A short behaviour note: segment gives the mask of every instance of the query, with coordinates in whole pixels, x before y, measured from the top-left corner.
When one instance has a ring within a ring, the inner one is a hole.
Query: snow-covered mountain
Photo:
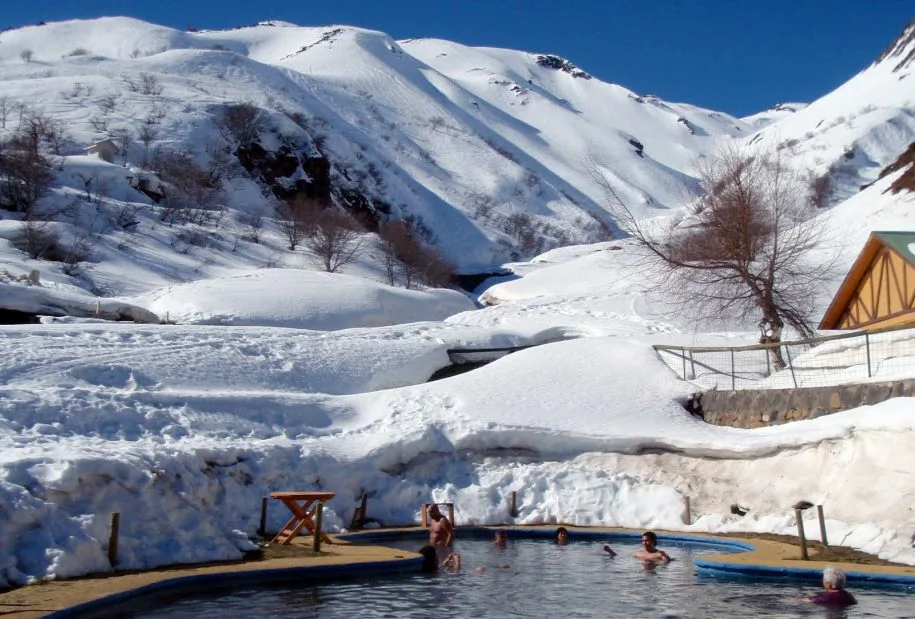
[[[786,104],[744,119],[682,103],[673,103],[600,81],[567,60],[550,54],[472,47],[430,38],[397,42],[383,33],[343,26],[314,28],[273,21],[226,31],[184,32],[129,18],[117,17],[43,24],[0,33],[0,136],[12,136],[30,112],[42,114],[64,130],[52,147],[60,155],[54,190],[44,201],[73,206],[53,223],[66,255],[74,244],[92,242],[76,265],[27,260],[19,214],[0,212],[0,264],[17,278],[38,267],[44,279],[106,295],[134,294],[174,281],[223,275],[238,267],[302,266],[308,251],[289,251],[276,222],[278,200],[299,194],[341,206],[356,214],[370,232],[387,219],[405,221],[465,273],[560,246],[606,239],[616,228],[597,171],[639,216],[655,216],[680,206],[697,187],[695,165],[725,140],[773,141],[793,161],[830,180],[829,204],[834,205],[869,183],[911,143],[915,130],[911,82],[912,27],[872,65],[837,90],[810,104]],[[153,153],[162,149],[186,154],[212,181],[205,199],[223,214],[194,222],[174,221],[149,196]],[[111,136],[122,149],[112,163],[79,156],[87,145]],[[251,109],[258,118],[246,136],[226,124],[230,113]],[[367,252],[352,270],[378,278],[379,269]]]
[[[915,20],[912,20],[895,41],[884,50],[873,63],[836,89],[801,109],[796,109],[751,137],[750,142],[763,140],[776,145],[793,162],[810,170],[813,175],[824,179],[829,188],[829,205],[835,205],[854,195],[863,187],[875,181],[883,169],[894,162],[915,139]]]

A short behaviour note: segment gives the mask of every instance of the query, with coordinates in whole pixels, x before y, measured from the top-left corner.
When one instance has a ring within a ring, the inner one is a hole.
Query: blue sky
[[[111,15],[128,15],[179,28],[227,28],[275,18],[303,25],[347,24],[382,30],[396,38],[437,37],[468,44],[552,53],[564,56],[601,79],[625,86],[642,94],[656,94],[668,100],[683,101],[739,115],[750,114],[784,101],[811,101],[836,87],[870,63],[915,14],[915,4],[910,0],[458,0],[288,0],[282,3],[224,0],[3,0],[0,27],[15,27],[37,22]]]

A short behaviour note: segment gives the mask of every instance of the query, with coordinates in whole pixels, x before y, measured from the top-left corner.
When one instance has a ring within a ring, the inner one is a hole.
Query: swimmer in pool
[[[655,533],[651,531],[646,531],[642,536],[642,549],[634,553],[633,557],[640,559],[647,562],[662,563],[668,563],[673,559],[665,552],[657,548],[657,537]]]
[[[857,601],[853,595],[845,589],[846,577],[842,570],[829,566],[824,569],[822,582],[825,592],[809,596],[805,601],[833,608],[842,608],[848,606],[857,604]]]

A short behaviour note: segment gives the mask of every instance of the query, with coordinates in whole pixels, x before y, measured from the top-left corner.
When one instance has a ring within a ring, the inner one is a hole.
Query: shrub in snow
[[[305,243],[308,248],[315,256],[315,260],[325,271],[333,273],[355,260],[362,248],[362,237],[355,220],[348,216],[327,208],[317,219],[313,233],[305,239]]]
[[[260,133],[266,129],[266,117],[260,109],[250,102],[227,105],[218,120],[218,127],[220,131],[227,140],[239,146],[247,146],[257,141],[260,137]]]

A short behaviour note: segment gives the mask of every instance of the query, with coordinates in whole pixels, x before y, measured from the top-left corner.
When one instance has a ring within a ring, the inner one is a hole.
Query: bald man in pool
[[[427,511],[430,518],[429,529],[429,544],[435,548],[440,561],[444,561],[452,552],[453,536],[453,526],[449,519],[442,514],[437,504],[432,504]]]

